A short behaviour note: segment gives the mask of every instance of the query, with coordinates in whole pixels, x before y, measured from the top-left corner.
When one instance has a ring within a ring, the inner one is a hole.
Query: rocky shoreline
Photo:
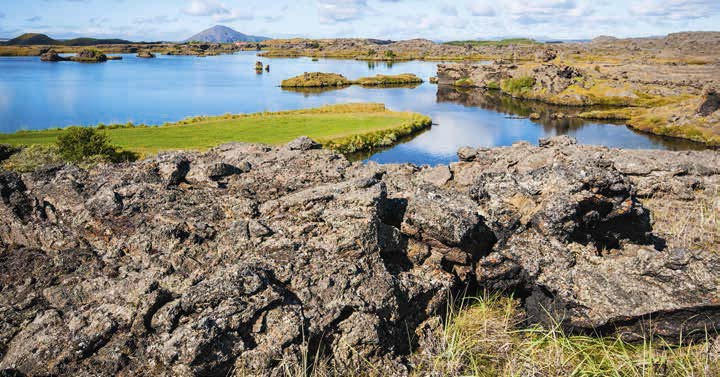
[[[628,340],[639,340],[649,332],[670,340],[702,338],[720,328],[720,257],[716,241],[702,249],[678,247],[681,234],[659,234],[653,227],[660,222],[643,203],[656,198],[668,203],[686,203],[720,188],[720,152],[635,151],[576,145],[570,137],[541,140],[539,147],[522,142],[507,148],[461,148],[458,163],[435,167],[352,163],[303,139],[281,147],[229,143],[205,153],[167,153],[140,162],[83,169],[68,165],[47,166],[26,175],[0,171],[0,371],[25,375],[226,375],[243,371],[250,375],[282,375],[286,366],[301,363],[303,356],[326,358],[340,374],[360,373],[367,362],[386,375],[406,375],[412,370],[409,354],[425,345],[424,335],[439,325],[451,296],[482,289],[513,294],[524,302],[528,323],[559,323],[571,333],[619,334]]]
[[[720,106],[717,89],[720,85],[717,66],[694,66],[688,67],[623,64],[590,67],[586,64],[569,64],[558,59],[555,52],[548,50],[543,56],[544,61],[520,63],[497,61],[491,64],[438,64],[438,85],[499,91],[516,98],[535,100],[555,105],[589,107],[576,115],[581,118],[590,119],[623,120],[629,126],[638,130],[655,134],[683,138],[704,143],[713,147],[720,146]],[[604,106],[603,111],[589,108],[593,106]]]

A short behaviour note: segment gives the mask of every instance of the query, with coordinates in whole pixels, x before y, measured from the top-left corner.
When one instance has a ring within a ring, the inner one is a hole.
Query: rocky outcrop
[[[704,97],[702,103],[698,109],[697,114],[703,116],[708,116],[714,113],[720,109],[720,95],[715,88],[710,87],[705,89],[704,93]]]
[[[137,57],[139,58],[150,59],[157,57],[152,52],[144,50],[137,53]]]
[[[544,140],[539,147],[524,143],[497,149],[463,148],[460,162],[436,168],[352,163],[303,139],[281,147],[229,143],[205,153],[168,153],[144,161],[83,170],[73,166],[48,166],[24,175],[2,171],[0,181],[0,371],[33,375],[226,375],[237,373],[279,376],[291,365],[301,365],[303,356],[323,358],[342,374],[358,374],[370,363],[378,374],[405,375],[410,371],[407,359],[421,330],[445,314],[448,297],[481,288],[515,293],[524,303],[532,321],[556,321],[576,332],[622,333],[636,339],[641,326],[653,326],[664,336],[693,336],[695,330],[720,328],[719,292],[720,256],[706,250],[670,250],[652,230],[651,214],[639,200],[644,195],[676,197],[677,192],[718,183],[720,158],[715,152],[684,153],[616,150],[579,146],[569,137]]]
[[[40,55],[40,60],[44,62],[53,62],[66,61],[70,59],[68,59],[63,57],[53,50],[44,53]]]
[[[502,81],[512,77],[512,71],[518,67],[514,64],[501,61],[497,61],[492,64],[483,65],[479,64],[463,64],[459,63],[443,64],[439,64],[437,75],[439,85],[447,85],[499,89],[500,85]]]
[[[94,49],[84,49],[78,53],[74,56],[70,57],[69,59],[76,62],[91,63],[100,62],[104,62],[108,60],[108,58],[105,54],[98,50]]]

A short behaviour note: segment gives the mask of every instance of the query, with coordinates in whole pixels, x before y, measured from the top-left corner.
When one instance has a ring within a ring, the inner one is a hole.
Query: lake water
[[[123,55],[123,60],[97,64],[82,64],[70,62],[44,63],[37,57],[0,58],[0,132],[103,123],[159,124],[179,120],[187,116],[285,110],[319,106],[325,104],[356,102],[380,102],[395,110],[415,111],[432,116],[434,123],[432,128],[387,149],[355,157],[386,163],[407,162],[432,165],[456,160],[456,151],[461,146],[506,146],[518,141],[536,142],[541,137],[566,134],[576,137],[580,143],[630,148],[683,150],[703,148],[698,144],[634,132],[621,124],[590,122],[577,119],[551,120],[549,114],[556,111],[573,112],[577,109],[550,107],[536,102],[515,100],[505,96],[479,91],[460,91],[426,83],[414,88],[394,88],[372,89],[357,87],[325,91],[289,91],[278,88],[282,79],[313,71],[340,73],[350,78],[379,74],[414,73],[426,80],[436,74],[436,62],[371,63],[358,61],[323,59],[315,62],[308,58],[288,59],[259,59],[254,52],[203,58],[176,56],[159,56],[155,59],[139,59],[131,55]],[[255,74],[254,63],[259,60],[271,65],[270,73]],[[532,112],[543,113],[543,119],[532,121],[526,118]]]

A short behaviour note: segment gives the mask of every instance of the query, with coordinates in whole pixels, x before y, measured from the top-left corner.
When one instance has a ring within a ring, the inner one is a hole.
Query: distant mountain
[[[55,40],[44,34],[27,33],[10,40],[5,43],[11,45],[56,45],[60,44],[59,41]]]
[[[134,42],[120,39],[107,39],[85,38],[78,38],[67,40],[56,40],[44,34],[32,33],[27,33],[3,43],[6,45],[17,45],[21,46],[36,45],[47,45],[70,46],[88,46],[104,44],[129,44]]]
[[[214,26],[195,35],[187,39],[186,41],[193,41],[215,43],[251,42],[259,42],[271,39],[269,38],[244,34],[225,26]]]

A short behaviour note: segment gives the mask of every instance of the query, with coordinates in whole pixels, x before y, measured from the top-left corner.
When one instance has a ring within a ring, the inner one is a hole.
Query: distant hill
[[[47,45],[70,46],[88,46],[104,44],[129,44],[134,42],[120,39],[107,39],[85,38],[78,38],[67,40],[56,40],[44,34],[32,33],[27,33],[20,36],[3,43],[3,44],[8,45],[28,46],[31,45]]]
[[[187,39],[186,41],[193,41],[215,43],[251,42],[259,42],[271,39],[269,38],[244,34],[225,26],[214,26],[195,35]]]

